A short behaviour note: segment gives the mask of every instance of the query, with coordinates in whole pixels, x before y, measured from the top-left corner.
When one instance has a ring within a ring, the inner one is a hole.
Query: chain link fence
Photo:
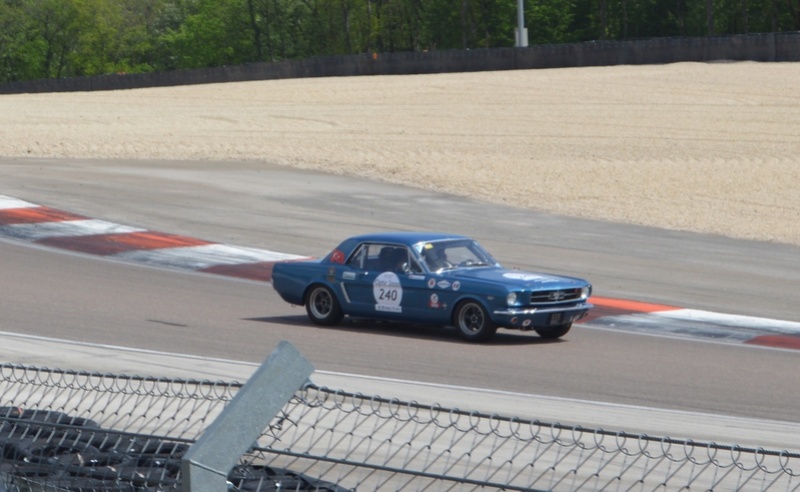
[[[645,490],[800,491],[800,457],[798,453],[640,435],[501,416],[330,390],[310,383],[297,391],[228,474],[228,489],[246,491],[499,490],[552,491]],[[0,366],[0,491],[154,491],[181,490],[181,458],[244,386],[236,382],[166,379],[69,371],[7,364]]]

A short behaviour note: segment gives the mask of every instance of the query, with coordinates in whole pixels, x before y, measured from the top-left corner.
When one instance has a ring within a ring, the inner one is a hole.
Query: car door
[[[380,318],[401,319],[403,311],[402,306],[403,290],[398,273],[392,270],[387,254],[394,245],[379,243],[364,243],[358,247],[348,262],[349,270],[343,273],[342,282],[347,301],[351,306],[350,312],[357,315]]]
[[[422,322],[431,322],[431,299],[426,276],[422,267],[407,247],[403,246],[398,252],[400,267],[397,271],[398,278],[402,291],[402,300],[403,320]]]
[[[348,262],[349,269],[343,276],[342,280],[347,299],[351,306],[350,310],[353,314],[369,317],[400,320],[424,320],[427,303],[426,281],[421,268],[409,253],[407,246],[385,243],[366,243],[359,246]]]

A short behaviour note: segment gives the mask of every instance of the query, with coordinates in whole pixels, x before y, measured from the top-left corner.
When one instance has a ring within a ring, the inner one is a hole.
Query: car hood
[[[453,276],[464,280],[471,279],[501,284],[513,289],[560,289],[579,288],[589,284],[583,279],[548,274],[498,268],[466,268],[450,272]]]

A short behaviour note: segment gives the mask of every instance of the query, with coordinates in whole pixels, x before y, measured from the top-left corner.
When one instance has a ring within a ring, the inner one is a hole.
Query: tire
[[[560,338],[569,332],[572,326],[572,323],[568,323],[566,324],[560,325],[535,329],[536,333],[541,337],[545,339],[556,339]]]
[[[479,302],[472,300],[466,300],[459,304],[454,311],[453,323],[461,338],[469,342],[485,342],[491,339],[496,332],[497,328],[490,318],[484,307]]]
[[[341,307],[334,293],[327,287],[323,285],[313,285],[307,293],[305,305],[308,317],[315,324],[325,326],[332,326],[338,324],[344,317]]]

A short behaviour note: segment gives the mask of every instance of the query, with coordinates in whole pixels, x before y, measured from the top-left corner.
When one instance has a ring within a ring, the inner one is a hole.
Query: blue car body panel
[[[275,265],[272,274],[273,287],[284,300],[294,305],[304,305],[309,287],[320,284],[328,287],[335,295],[344,314],[351,316],[446,325],[451,324],[455,307],[462,301],[468,299],[480,302],[497,327],[527,330],[568,324],[585,316],[592,306],[588,302],[592,286],[584,279],[547,274],[505,269],[472,239],[458,235],[422,232],[387,232],[356,236],[345,240],[322,259],[282,262]],[[462,261],[434,271],[430,253],[438,248]],[[390,250],[404,260],[395,271],[379,263],[384,251]]]

